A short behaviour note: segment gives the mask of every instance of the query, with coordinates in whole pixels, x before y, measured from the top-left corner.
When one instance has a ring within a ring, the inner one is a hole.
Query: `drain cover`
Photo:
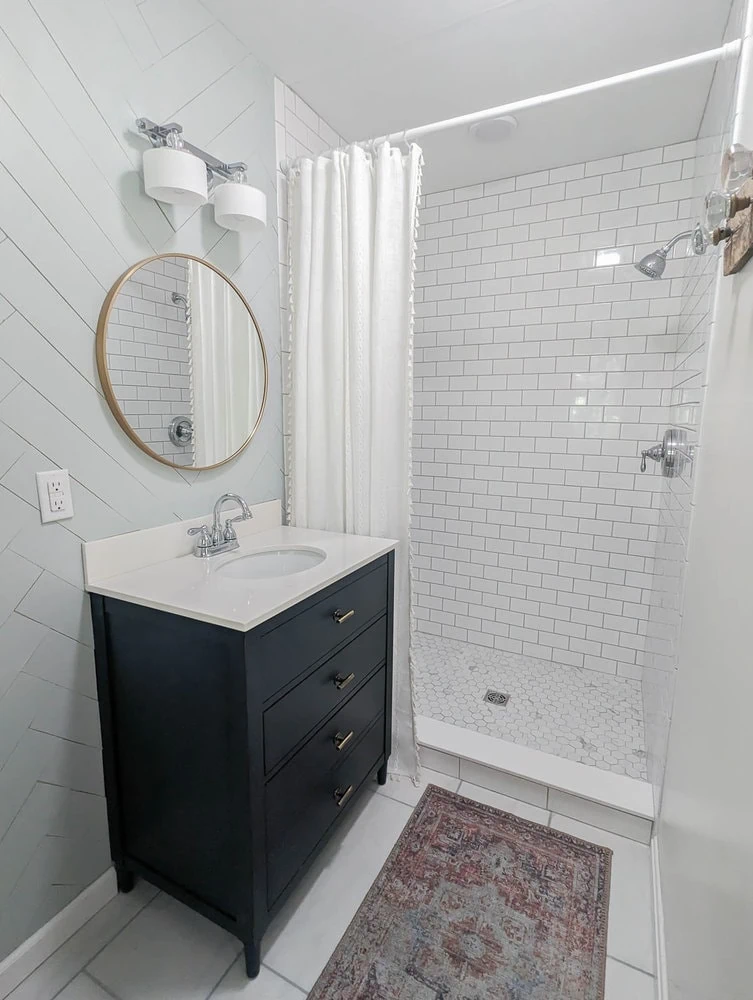
[[[510,696],[508,694],[490,689],[488,689],[484,697],[484,701],[494,705],[501,706],[507,705]]]

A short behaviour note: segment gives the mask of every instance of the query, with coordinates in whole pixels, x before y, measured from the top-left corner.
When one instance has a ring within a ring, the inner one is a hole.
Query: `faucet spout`
[[[229,541],[235,538],[235,531],[232,527],[232,521],[249,519],[253,516],[245,500],[239,495],[235,493],[225,493],[215,502],[213,513],[213,520],[212,539],[213,545],[218,545],[224,541]],[[224,535],[222,530],[221,517],[223,508],[226,504],[231,502],[235,505],[240,507],[242,513],[235,518],[229,519],[226,524]]]
[[[194,551],[195,556],[203,558],[209,557],[232,551],[240,547],[234,526],[234,522],[253,518],[253,514],[245,500],[240,495],[233,493],[226,493],[219,497],[214,506],[213,515],[213,526],[211,532],[206,524],[188,529],[188,534],[198,536]],[[225,520],[224,530],[221,522],[223,506],[227,503],[232,503],[242,509],[240,514]]]

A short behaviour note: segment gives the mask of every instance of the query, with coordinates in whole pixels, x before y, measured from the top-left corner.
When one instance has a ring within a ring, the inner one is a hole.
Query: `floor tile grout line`
[[[270,966],[265,963],[262,963],[263,967],[302,993],[304,997],[307,997],[310,991],[283,974],[275,970]]]
[[[153,897],[137,909],[137,910],[121,928],[107,940],[83,966],[80,966],[70,979],[66,981],[62,988],[52,995],[48,1000],[55,1000],[63,990],[67,988],[73,980],[82,972],[86,971],[90,978],[95,978],[88,973],[88,966],[126,929],[138,915],[146,909],[160,893],[158,890]],[[22,982],[26,982],[37,970],[42,968],[44,964],[52,959],[59,949],[50,956]],[[89,919],[92,920],[106,907],[103,906]],[[68,938],[59,948],[63,948],[72,938]],[[85,924],[78,930],[82,930],[87,925]],[[119,898],[119,892],[113,899]]]
[[[105,993],[114,1000],[122,1000],[115,993],[95,976],[84,969],[80,974],[89,978]]]
[[[632,963],[626,961],[612,954],[607,949],[607,957],[632,970],[643,974],[652,979],[656,979],[656,972],[650,972]]]
[[[211,1000],[219,986],[238,960],[239,956],[243,954],[243,945],[241,942],[240,950],[232,959],[227,967],[223,971],[220,976],[212,987],[207,995],[206,1000]]]

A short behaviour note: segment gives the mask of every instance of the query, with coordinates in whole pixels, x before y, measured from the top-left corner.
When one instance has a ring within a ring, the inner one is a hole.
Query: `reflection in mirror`
[[[213,467],[233,457],[248,443],[261,417],[267,390],[267,363],[262,338],[250,308],[235,287],[222,274],[202,260],[174,254],[149,260],[133,268],[119,281],[106,300],[98,331],[98,363],[107,398],[121,426],[141,448],[167,464],[194,469]]]

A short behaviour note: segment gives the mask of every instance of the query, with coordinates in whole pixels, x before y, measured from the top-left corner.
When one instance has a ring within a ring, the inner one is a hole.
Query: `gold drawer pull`
[[[334,793],[334,797],[339,809],[348,801],[354,790],[354,785],[351,784],[344,790],[337,788]]]
[[[347,611],[338,609],[334,611],[333,616],[334,621],[338,624],[342,624],[343,623],[355,615],[355,609],[351,609]]]
[[[337,751],[342,751],[351,741],[354,737],[354,731],[352,730],[344,735],[338,731],[334,737],[333,741]]]
[[[337,673],[334,678],[334,683],[338,690],[342,690],[345,688],[355,680],[355,674],[352,672],[346,676]]]

